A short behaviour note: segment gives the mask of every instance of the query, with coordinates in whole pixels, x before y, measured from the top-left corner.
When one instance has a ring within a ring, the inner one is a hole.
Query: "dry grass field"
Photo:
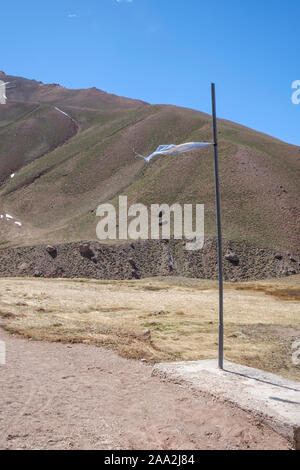
[[[144,360],[152,363],[161,361],[196,360],[217,357],[218,297],[217,282],[176,278],[158,278],[139,281],[118,281],[23,279],[0,279],[0,318],[2,327],[11,333],[21,335],[32,340],[42,340],[54,342],[95,344],[114,350],[123,357]],[[291,379],[300,380],[300,367],[292,363],[292,343],[300,337],[300,311],[299,307],[300,275],[283,279],[243,283],[225,284],[225,359],[280,374]]]

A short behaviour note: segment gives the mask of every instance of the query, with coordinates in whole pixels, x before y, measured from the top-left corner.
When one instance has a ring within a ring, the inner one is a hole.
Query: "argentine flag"
[[[142,158],[148,163],[152,160],[151,159],[157,156],[174,155],[175,155],[191,151],[192,150],[202,148],[208,146],[214,145],[213,143],[197,142],[189,142],[191,143],[186,143],[178,145],[160,145],[157,149],[157,150],[147,157],[144,156],[135,152],[136,156]]]

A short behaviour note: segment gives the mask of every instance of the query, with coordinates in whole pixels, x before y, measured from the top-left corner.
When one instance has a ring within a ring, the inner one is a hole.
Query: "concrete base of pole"
[[[153,375],[158,376],[164,380],[177,383],[197,391],[211,395],[215,398],[228,402],[250,413],[268,425],[277,432],[290,440],[295,449],[300,450],[300,383],[287,380],[279,376],[248,367],[224,361],[224,370],[219,369],[216,359],[204,361],[157,364],[153,370]]]

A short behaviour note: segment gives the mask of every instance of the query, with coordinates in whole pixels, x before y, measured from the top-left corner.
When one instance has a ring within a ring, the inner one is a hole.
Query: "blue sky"
[[[96,87],[119,95],[142,99],[151,103],[169,103],[210,112],[210,82],[217,82],[218,115],[277,137],[293,144],[300,145],[300,106],[292,103],[292,82],[300,79],[299,41],[300,33],[300,0],[294,0],[84,0],[53,0],[49,2],[16,0],[15,2],[1,2],[1,40],[0,69],[9,74],[33,78],[49,83],[57,83],[70,88]]]

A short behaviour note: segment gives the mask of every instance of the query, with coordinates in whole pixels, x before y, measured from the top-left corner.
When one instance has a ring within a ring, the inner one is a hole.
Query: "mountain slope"
[[[153,106],[143,102],[114,96],[95,89],[83,90],[68,90],[56,85],[45,85],[34,81],[1,75],[6,80],[15,82],[16,87],[8,90],[8,104],[0,106],[0,167],[2,176],[0,190],[0,214],[9,213],[24,224],[20,229],[7,220],[0,220],[0,239],[3,245],[95,239],[97,219],[94,211],[101,202],[116,201],[119,194],[128,195],[129,203],[205,203],[206,235],[215,236],[215,216],[213,158],[211,148],[182,155],[156,159],[147,167],[142,160],[134,158],[133,148],[140,153],[149,154],[160,144],[178,143],[196,140],[211,140],[211,117],[203,113],[173,106],[159,105]],[[220,149],[220,168],[224,237],[233,241],[246,241],[257,245],[293,251],[298,250],[299,218],[299,155],[298,148],[231,122],[219,119]],[[58,106],[69,118],[53,108]],[[11,172],[17,172],[13,179],[8,178]]]

